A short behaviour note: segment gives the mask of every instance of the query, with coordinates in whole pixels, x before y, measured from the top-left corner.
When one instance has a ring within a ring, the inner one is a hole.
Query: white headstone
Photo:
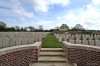
[[[70,36],[66,35],[66,39],[69,39],[69,37]]]
[[[74,35],[73,36],[72,34],[71,39],[74,40]]]
[[[95,40],[95,42],[96,44],[94,45],[99,46],[100,46],[100,40]]]
[[[38,40],[41,41],[42,41],[42,35],[41,34],[38,36]]]
[[[95,44],[94,45],[94,40],[89,40],[89,45],[90,45],[94,46]]]
[[[74,41],[75,40],[70,39],[69,42],[75,44]]]
[[[28,38],[22,38],[22,45],[28,44]]]
[[[98,41],[98,39],[97,35],[94,35],[96,41],[97,39]]]
[[[30,38],[28,39],[29,43],[29,44],[33,44],[34,42],[34,38]]]
[[[90,37],[89,35],[89,39],[92,40],[93,38],[92,34]]]
[[[100,35],[97,35],[97,38],[100,39]]]
[[[77,34],[75,35],[76,39],[80,39],[80,35]]]
[[[15,40],[15,38],[9,38],[9,46],[15,46],[16,45]]]
[[[76,40],[76,44],[81,44],[81,40]]]
[[[82,41],[84,45],[88,45],[88,40],[82,40]]]
[[[67,41],[68,37],[67,39],[67,36],[64,36],[64,41]]]
[[[36,36],[37,37],[34,37],[35,42],[38,42],[39,40],[40,39]]]
[[[22,41],[22,39],[20,38],[15,38],[16,43],[16,47],[17,45],[21,45]]]
[[[58,41],[59,39],[59,42],[62,42],[62,36],[60,34]]]
[[[2,40],[2,44],[3,48],[8,47],[9,47],[9,39],[5,37],[3,37]]]
[[[2,38],[0,38],[0,48],[2,48]]]
[[[82,38],[83,37],[86,35],[82,34]]]
[[[85,34],[83,38],[83,40],[86,40],[87,38],[87,34]]]

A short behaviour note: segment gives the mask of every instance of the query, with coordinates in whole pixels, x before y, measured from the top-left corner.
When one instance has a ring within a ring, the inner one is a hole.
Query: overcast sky
[[[44,29],[48,29],[55,28],[57,26],[59,26],[64,23],[65,25],[66,23],[69,27],[73,27],[77,24],[79,24],[83,25],[84,28],[89,29],[93,29],[97,30],[99,29],[100,31],[100,0],[0,0],[0,21],[6,22],[5,23],[9,26],[13,26],[17,25],[21,27],[30,26],[34,26],[36,28],[39,26],[37,25],[42,25]]]

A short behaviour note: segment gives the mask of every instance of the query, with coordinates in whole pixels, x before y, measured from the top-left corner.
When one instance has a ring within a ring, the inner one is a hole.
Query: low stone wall
[[[70,63],[76,63],[77,65],[78,66],[100,66],[100,47],[94,46],[85,45],[75,44],[70,43],[66,41],[63,41],[62,47],[64,50],[66,57]]]
[[[6,48],[0,49],[0,66],[29,66],[30,61],[31,62],[35,62],[38,61],[40,51],[41,47],[41,42],[36,42],[36,43],[28,45],[23,45],[10,47]]]

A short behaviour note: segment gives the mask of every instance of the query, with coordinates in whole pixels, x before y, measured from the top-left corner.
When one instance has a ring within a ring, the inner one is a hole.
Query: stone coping
[[[30,44],[24,45],[15,46],[4,48],[0,49],[0,56],[11,52],[22,50],[29,49],[34,49],[32,48],[37,49],[41,44],[41,42],[35,42],[34,44]]]
[[[63,44],[68,48],[72,48],[83,49],[93,51],[100,52],[100,47],[96,46],[85,45],[81,44],[73,44],[66,41],[63,41]]]

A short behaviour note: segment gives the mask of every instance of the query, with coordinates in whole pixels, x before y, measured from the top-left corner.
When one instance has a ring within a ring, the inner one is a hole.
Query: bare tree
[[[0,27],[6,28],[7,26],[4,22],[0,21]]]
[[[39,25],[39,30],[43,30],[43,26],[41,25]]]
[[[65,31],[69,29],[69,28],[67,24],[63,24],[60,26],[60,30],[64,30]]]
[[[15,30],[20,30],[20,27],[19,26],[15,26]]]
[[[28,27],[24,27],[24,31],[27,31]]]
[[[29,31],[34,31],[35,29],[35,28],[31,26],[27,27],[31,30]]]
[[[78,29],[83,30],[84,29],[82,25],[80,24],[76,24],[76,27],[75,25],[74,29]]]

